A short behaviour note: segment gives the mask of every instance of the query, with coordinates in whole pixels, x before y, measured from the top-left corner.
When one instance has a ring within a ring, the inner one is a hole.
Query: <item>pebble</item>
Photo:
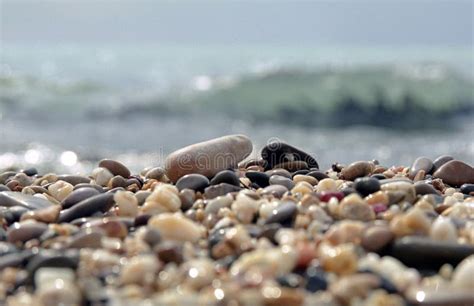
[[[101,186],[107,186],[110,179],[111,180],[114,176],[108,169],[101,167],[98,168],[94,169],[92,173],[92,176],[96,183]]]
[[[76,175],[59,175],[58,178],[58,180],[67,182],[68,183],[74,186],[82,183],[86,184],[90,183],[90,178],[82,176]]]
[[[120,274],[120,282],[123,284],[134,284],[145,285],[153,283],[155,274],[158,270],[159,266],[158,262],[155,256],[151,255],[144,254],[132,257],[124,266]]]
[[[108,159],[104,159],[99,162],[98,166],[104,168],[105,168],[111,172],[114,176],[118,175],[127,178],[131,175],[130,171],[126,166],[119,162],[114,160]]]
[[[278,164],[273,167],[278,168],[284,169],[288,171],[293,172],[301,170],[304,170],[309,168],[307,163],[303,161],[297,160],[293,160],[295,161],[289,161]]]
[[[464,184],[460,187],[460,191],[463,193],[468,195],[474,192],[474,184]]]
[[[141,212],[145,214],[149,214],[153,215],[162,213],[167,212],[176,212],[180,209],[181,205],[181,201],[179,195],[177,187],[170,185],[158,185],[153,191],[146,199],[145,202],[141,208]]]
[[[249,171],[245,173],[245,176],[250,179],[250,181],[256,184],[260,187],[263,188],[268,186],[270,177],[266,173],[262,172],[253,171]]]
[[[161,167],[155,167],[146,172],[145,177],[147,179],[155,179],[159,181],[160,181],[164,178],[166,171]]]
[[[394,238],[394,234],[390,230],[388,226],[375,225],[370,227],[369,227],[363,232],[361,240],[361,246],[365,249],[370,252],[378,252],[392,242]]]
[[[263,195],[272,195],[277,198],[281,198],[287,191],[288,193],[288,188],[282,185],[271,185],[264,188],[263,189],[261,193]]]
[[[184,175],[194,173],[201,174],[207,177],[212,177],[220,171],[235,167],[252,152],[252,144],[249,138],[243,135],[230,135],[199,143],[188,146],[172,153],[167,157],[165,163],[167,176],[174,182]]]
[[[303,151],[297,148],[283,142],[276,141],[266,145],[262,150],[261,153],[262,158],[267,162],[266,169],[271,169],[278,165],[286,162],[297,161],[302,161],[306,163],[307,167],[312,168],[320,168],[315,158]]]
[[[431,227],[429,235],[432,239],[440,241],[447,241],[456,242],[458,237],[456,228],[454,224],[449,220],[449,218],[442,217],[438,217],[433,223]]]
[[[446,155],[442,155],[435,159],[433,163],[433,166],[431,174],[435,172],[437,170],[443,165],[448,162],[454,159],[452,156]]]
[[[213,214],[218,213],[220,209],[226,207],[230,207],[234,200],[232,196],[228,195],[224,195],[226,196],[219,196],[215,198],[211,199],[205,207],[205,212],[208,214]]]
[[[380,285],[380,281],[378,277],[372,274],[368,273],[359,273],[352,275],[346,276],[340,279],[336,282],[332,284],[329,289],[330,291],[337,299],[345,304],[350,304],[354,300],[368,297],[370,291],[376,288]]]
[[[356,191],[364,197],[376,192],[380,190],[380,183],[377,179],[369,177],[364,177],[362,178],[357,178],[354,182],[354,187]]]
[[[277,175],[285,177],[291,179],[292,177],[292,175],[288,170],[280,168],[273,168],[273,169],[265,171],[266,175],[267,173],[270,178],[273,175]]]
[[[48,188],[49,194],[55,198],[57,200],[61,202],[62,201],[73,191],[73,185],[69,183],[64,181],[59,180],[48,186]]]
[[[280,204],[274,209],[273,209],[269,217],[265,220],[265,224],[278,223],[283,225],[284,226],[291,226],[292,223],[296,214],[297,210],[296,204],[292,202],[284,202]]]
[[[330,177],[325,173],[320,171],[315,170],[317,171],[311,171],[306,174],[309,176],[311,176],[315,178],[319,181]]]
[[[155,249],[157,255],[160,260],[161,261],[165,263],[175,263],[179,265],[180,264],[184,261],[183,254],[183,249],[182,245],[177,243],[178,242],[170,241],[164,241],[160,243],[159,243]]]
[[[422,170],[426,173],[431,173],[431,172],[433,168],[433,163],[429,158],[425,157],[420,157],[415,160],[410,169],[410,175],[413,179],[420,170]]]
[[[36,295],[41,305],[79,305],[82,299],[80,291],[74,283],[75,279],[74,271],[67,268],[51,268],[42,268],[37,271],[35,279],[35,283],[37,287]]]
[[[448,263],[452,265],[457,265],[464,259],[474,253],[474,246],[472,245],[460,244],[447,241],[438,241],[424,237],[411,236],[396,240],[390,249],[389,255],[394,257],[406,264],[421,269],[425,268],[438,269],[444,264]]]
[[[306,283],[305,288],[308,291],[313,293],[318,291],[325,290],[327,289],[328,285],[327,275],[321,267],[315,266],[311,266],[306,269],[305,274]]]
[[[280,185],[284,186],[288,189],[292,189],[295,185],[295,183],[290,179],[286,177],[278,175],[272,175],[269,179],[269,184],[272,185]]]
[[[100,192],[96,190],[98,189],[88,187],[84,187],[84,188],[77,189],[71,192],[67,197],[62,200],[61,204],[63,208],[69,208],[82,201],[93,196],[100,194]]]
[[[453,273],[452,281],[451,283],[454,288],[461,288],[466,289],[471,291],[474,287],[474,254],[467,257],[461,261],[455,269]]]
[[[414,184],[415,190],[416,195],[436,194],[439,194],[439,192],[430,184],[429,184],[421,182]]]
[[[118,214],[119,216],[128,217],[135,217],[138,213],[138,201],[134,194],[132,192],[126,191],[119,191],[114,194],[114,200],[118,207]]]
[[[341,217],[352,220],[370,221],[375,219],[375,214],[371,207],[357,194],[352,194],[345,197],[341,202],[338,208],[339,214]]]
[[[163,239],[168,240],[185,241],[196,242],[202,237],[203,231],[201,226],[183,216],[181,213],[163,213],[152,217],[148,222],[148,226],[155,229],[159,230],[161,235]]]
[[[15,243],[19,242],[23,243],[31,239],[37,238],[43,234],[47,230],[48,226],[44,223],[28,221],[19,223],[15,223],[8,228],[7,233],[7,241],[11,243]]]
[[[69,222],[75,219],[91,216],[93,214],[97,212],[105,212],[111,208],[114,204],[114,195],[111,193],[105,193],[90,197],[82,201],[67,209],[62,210],[59,217],[58,222],[60,223],[65,222]]]
[[[464,184],[474,184],[474,169],[469,165],[461,161],[455,160],[451,160],[440,167],[434,172],[433,177],[442,179],[444,183],[456,187],[458,187]]]
[[[371,174],[374,170],[375,169],[375,165],[373,163],[364,161],[360,161],[352,163],[346,167],[343,168],[341,172],[341,176],[345,179],[350,181],[354,181],[357,178],[367,176]]]
[[[51,206],[46,208],[38,209],[33,211],[29,211],[22,214],[20,220],[23,221],[28,219],[32,219],[38,221],[38,222],[49,223],[54,223],[58,220],[59,214],[61,210],[61,206],[59,205],[53,205]]]
[[[336,246],[331,246],[327,244],[321,244],[318,249],[319,258],[321,263],[323,267],[326,271],[333,272],[340,275],[344,275],[356,272],[358,259],[354,249],[351,244],[343,244]]]
[[[229,170],[225,170],[218,173],[214,176],[210,182],[211,185],[216,185],[221,183],[225,183],[239,187],[240,185],[240,181],[234,171]]]
[[[393,197],[390,201],[390,203],[397,203],[401,201],[406,201],[412,204],[416,199],[416,193],[415,186],[411,183],[407,181],[403,180],[390,180],[386,181],[383,181],[381,185],[381,191],[387,191],[389,196],[394,196],[398,194],[400,196],[397,201],[393,201]]]
[[[320,180],[317,186],[316,190],[321,193],[322,192],[328,191],[329,192],[334,192],[337,190],[337,186],[336,181],[330,178],[328,178]]]
[[[303,181],[304,181],[314,186],[318,184],[318,180],[312,176],[307,175],[303,175],[300,174],[293,176],[293,181],[296,183]]]
[[[225,183],[220,183],[220,184],[207,187],[205,190],[204,195],[207,199],[211,199],[228,194],[228,193],[237,192],[241,190],[241,188],[234,185],[232,185]]]
[[[23,194],[18,192],[8,191],[2,191],[0,194],[0,207],[7,207],[20,206],[25,208],[31,210],[46,208],[52,205],[49,201],[43,198],[31,195]]]
[[[180,191],[184,189],[189,189],[197,191],[203,192],[205,188],[209,186],[210,183],[208,178],[200,174],[189,174],[183,176],[176,182],[176,186]]]
[[[102,239],[104,235],[102,231],[87,229],[84,231],[82,231],[73,236],[70,241],[68,245],[69,248],[75,248],[79,249],[86,248],[92,248],[97,249],[102,247]]]

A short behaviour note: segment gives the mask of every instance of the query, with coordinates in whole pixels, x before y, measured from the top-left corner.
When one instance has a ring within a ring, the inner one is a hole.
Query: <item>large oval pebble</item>
[[[440,167],[433,175],[434,177],[442,179],[444,183],[457,187],[467,183],[470,184],[474,184],[474,168],[467,164],[461,161],[455,160],[451,160]]]
[[[61,211],[59,218],[59,223],[64,222],[69,222],[75,219],[90,216],[95,213],[100,211],[104,212],[108,210],[113,206],[114,202],[114,193],[104,193],[86,199],[76,204],[70,208]]]
[[[187,174],[196,173],[201,174],[209,178],[224,170],[237,167],[238,163],[247,157],[252,152],[252,144],[249,138],[243,135],[230,135],[191,145],[178,150],[170,154],[166,159],[165,164],[167,176],[175,183],[181,177]]]
[[[2,191],[0,194],[0,206],[8,207],[19,206],[24,207],[31,210],[43,208],[46,208],[54,204],[43,198],[17,192],[9,191]]]

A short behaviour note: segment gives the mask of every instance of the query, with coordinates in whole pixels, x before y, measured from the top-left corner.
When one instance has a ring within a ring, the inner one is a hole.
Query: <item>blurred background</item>
[[[469,163],[474,164],[474,96],[473,1],[431,0],[242,1],[46,0],[0,0],[0,169],[34,167],[41,171],[88,172],[97,160],[106,157],[119,159],[135,171],[161,163],[166,154],[188,144],[231,133],[243,133],[251,137],[258,151],[274,136],[314,154],[324,169],[336,161],[343,162],[377,159],[384,165],[409,165],[418,156],[436,157],[441,154],[450,154]]]

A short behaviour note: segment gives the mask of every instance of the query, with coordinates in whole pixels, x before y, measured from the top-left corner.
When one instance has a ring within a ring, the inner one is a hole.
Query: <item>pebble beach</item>
[[[228,135],[180,148],[168,155],[162,165],[152,164],[140,171],[132,171],[120,160],[102,159],[90,173],[41,173],[35,168],[0,172],[0,305],[25,306],[82,305],[246,305],[400,306],[404,305],[455,306],[474,305],[474,169],[468,160],[460,160],[453,156],[421,156],[404,166],[383,165],[378,160],[355,160],[346,164],[318,158],[317,152],[308,153],[291,144],[277,139],[257,149],[249,137],[242,135]]]

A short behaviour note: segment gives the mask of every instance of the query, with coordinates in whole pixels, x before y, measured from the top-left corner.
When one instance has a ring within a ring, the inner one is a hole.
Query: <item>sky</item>
[[[196,1],[88,0],[79,1],[67,0],[0,0],[0,39],[2,43],[165,43],[222,44],[265,43],[287,45],[302,44],[405,45],[473,46],[473,0],[369,0],[297,1],[293,0],[265,1]]]

